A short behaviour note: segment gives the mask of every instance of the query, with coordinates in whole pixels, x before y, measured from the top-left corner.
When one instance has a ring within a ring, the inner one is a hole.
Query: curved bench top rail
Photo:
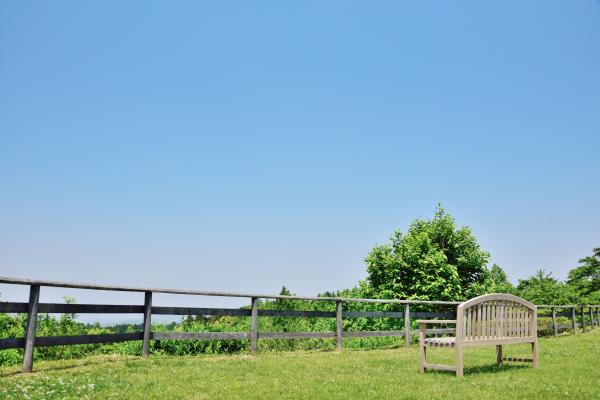
[[[358,298],[303,296],[294,296],[230,292],[176,289],[158,288],[149,288],[80,283],[40,280],[27,279],[7,277],[0,277],[0,283],[9,284],[32,285],[78,289],[118,291],[135,292],[147,292],[171,294],[197,295],[206,296],[234,297],[249,298],[276,299],[315,301],[336,301],[349,302],[372,303],[395,304],[427,304],[450,305],[457,305],[461,302],[441,301],[408,300],[362,299]]]
[[[457,311],[457,320],[458,318],[456,337],[466,345],[483,345],[487,343],[492,344],[499,344],[525,342],[530,341],[537,329],[537,306],[515,295],[495,293],[476,297],[465,302],[458,306]]]
[[[464,302],[459,305],[459,309],[465,309],[473,306],[479,304],[494,301],[505,301],[519,304],[523,306],[532,310],[536,310],[536,305],[520,297],[508,294],[496,293],[479,296]]]

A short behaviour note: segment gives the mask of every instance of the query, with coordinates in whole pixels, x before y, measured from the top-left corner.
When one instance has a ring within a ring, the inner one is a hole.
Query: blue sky
[[[463,225],[470,225],[493,261],[503,266],[514,282],[543,267],[561,278],[600,242],[600,156],[600,3],[592,0],[544,1],[318,2],[0,2],[0,275],[75,281],[274,293],[284,284],[300,295],[350,287],[365,276],[364,257],[375,244],[385,242],[394,229],[405,230],[412,218],[430,217],[439,202]],[[23,294],[2,285],[3,299]],[[48,290],[41,297],[60,298],[64,292]],[[92,301],[98,296],[77,292],[78,299]]]

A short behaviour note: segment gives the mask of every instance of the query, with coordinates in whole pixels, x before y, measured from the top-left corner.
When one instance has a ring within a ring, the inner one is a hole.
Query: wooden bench
[[[458,377],[463,377],[463,348],[495,345],[496,349],[498,366],[502,366],[503,361],[531,362],[534,369],[538,364],[537,319],[537,310],[535,305],[519,297],[507,294],[490,294],[477,297],[460,304],[457,308],[457,320],[419,320],[420,371],[424,372],[428,369],[455,371]],[[426,362],[426,347],[451,347],[455,349],[456,355],[456,361],[454,366],[430,364]],[[532,358],[503,357],[502,346],[506,344],[517,344],[519,343],[531,343],[532,351]],[[456,324],[456,337],[446,337],[426,338],[425,332],[427,324]]]

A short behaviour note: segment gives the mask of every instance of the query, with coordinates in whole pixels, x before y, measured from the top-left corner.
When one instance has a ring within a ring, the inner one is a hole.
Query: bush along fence
[[[411,319],[437,318],[454,319],[459,302],[347,298],[335,297],[310,297],[170,289],[84,284],[0,277],[0,284],[29,285],[29,299],[28,303],[16,302],[0,302],[0,313],[26,313],[27,317],[24,338],[0,338],[0,350],[23,348],[23,372],[32,372],[34,347],[124,342],[142,340],[141,356],[148,356],[150,351],[150,340],[222,340],[233,339],[250,341],[250,352],[257,354],[259,340],[280,339],[335,339],[337,350],[342,351],[343,338],[403,336],[406,347],[410,346],[411,335],[419,335],[418,329],[411,330]],[[64,336],[36,336],[38,313],[101,314],[143,314],[143,332],[135,332]],[[251,317],[249,332],[152,332],[152,315],[217,316]],[[39,302],[41,287],[55,287],[109,291],[144,292],[144,305],[64,304]],[[584,333],[588,327],[600,326],[600,305],[559,306],[555,305],[539,305],[539,317],[551,318],[552,332],[556,337],[561,330],[572,329],[575,334],[579,326]],[[250,300],[248,308],[156,307],[152,305],[152,293],[245,298]],[[336,330],[329,332],[258,332],[258,317],[325,318],[334,318]],[[404,330],[344,331],[343,318],[393,318],[403,320]],[[258,309],[259,299],[270,300],[294,300],[335,303],[335,311],[289,310]],[[365,303],[395,305],[403,311],[352,311],[352,304]],[[426,329],[427,334],[454,334],[454,328]],[[425,306],[446,309],[446,312],[414,311],[417,306]],[[560,324],[558,318],[570,318],[570,325]]]

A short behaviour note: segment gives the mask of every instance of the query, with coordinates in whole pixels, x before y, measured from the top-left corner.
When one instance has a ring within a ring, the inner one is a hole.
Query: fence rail
[[[25,337],[0,339],[0,349],[23,348],[23,372],[32,371],[34,347],[108,343],[142,340],[142,356],[149,356],[150,340],[250,340],[252,353],[257,353],[259,340],[280,339],[306,339],[313,338],[336,339],[337,350],[342,350],[343,338],[370,337],[404,337],[406,347],[410,346],[411,335],[417,335],[419,330],[411,330],[410,320],[421,318],[455,318],[456,308],[459,302],[440,301],[365,299],[334,297],[310,297],[207,291],[99,285],[0,277],[0,284],[29,285],[30,293],[28,302],[0,302],[0,313],[27,313]],[[37,320],[38,313],[107,314],[143,314],[143,332],[66,336],[36,336]],[[151,332],[151,315],[186,315],[251,317],[251,327],[249,332]],[[144,305],[64,304],[39,302],[40,287],[56,287],[80,289],[137,292],[145,293]],[[561,329],[572,329],[575,334],[580,326],[585,333],[586,321],[589,312],[589,327],[600,326],[600,305],[575,305],[571,306],[539,305],[537,309],[549,309],[551,314],[540,314],[540,317],[551,317],[553,333],[556,337]],[[152,306],[152,293],[161,293],[246,298],[250,299],[249,308],[213,308]],[[336,318],[336,330],[329,332],[258,332],[258,317],[327,318]],[[343,318],[395,318],[404,320],[404,329],[384,331],[343,331]],[[285,310],[258,309],[258,299],[277,300],[295,300],[329,302],[335,302],[335,311]],[[363,311],[343,310],[346,303],[396,304],[402,307],[404,311]],[[410,311],[410,305],[435,305],[452,309],[448,312]],[[454,328],[426,329],[427,334],[454,334]],[[572,320],[570,325],[556,323],[558,317],[568,317]],[[557,313],[557,309],[570,311]],[[577,322],[578,313],[581,323]]]

